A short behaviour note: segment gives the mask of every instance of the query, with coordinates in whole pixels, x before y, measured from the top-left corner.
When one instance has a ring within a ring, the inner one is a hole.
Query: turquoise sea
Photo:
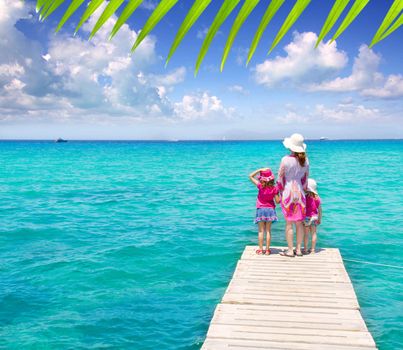
[[[253,222],[256,191],[246,176],[256,168],[271,166],[275,172],[285,151],[280,141],[260,142],[70,142],[63,144],[48,142],[0,142],[0,349],[199,349],[205,336],[213,311],[223,294],[244,246],[256,242],[256,229]],[[344,258],[403,267],[402,215],[403,211],[403,141],[310,141],[308,147],[312,177],[317,180],[323,203],[324,219],[319,231],[319,246],[340,248]],[[403,342],[403,275],[401,269],[346,261],[346,267],[352,279],[367,324],[381,350],[401,349]],[[274,244],[284,244],[284,221],[274,226]]]

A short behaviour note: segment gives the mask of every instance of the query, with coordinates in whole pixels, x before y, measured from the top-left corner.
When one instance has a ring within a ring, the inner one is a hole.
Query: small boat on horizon
[[[55,140],[55,143],[64,143],[68,142],[68,141],[61,138],[59,138]]]
[[[319,141],[320,140],[321,141],[325,141],[330,139],[327,137],[320,137]]]

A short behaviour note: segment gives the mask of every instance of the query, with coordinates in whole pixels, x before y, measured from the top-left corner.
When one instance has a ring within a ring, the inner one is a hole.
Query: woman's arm
[[[280,202],[280,195],[277,194],[274,198],[275,201],[278,205]]]
[[[309,174],[309,163],[306,168],[306,170],[305,174],[302,179],[301,181],[304,191],[307,191],[308,182]]]
[[[284,190],[285,180],[285,171],[283,158],[280,164],[279,171],[278,170],[277,185],[278,189],[280,193]]]
[[[255,184],[257,186],[259,183],[259,181],[254,177],[261,171],[267,170],[267,168],[260,168],[249,174],[249,178],[251,182]]]

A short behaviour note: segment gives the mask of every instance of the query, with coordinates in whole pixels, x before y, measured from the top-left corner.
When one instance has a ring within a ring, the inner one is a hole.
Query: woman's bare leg
[[[263,250],[264,230],[265,232],[265,222],[261,221],[259,222],[258,223],[258,240],[259,250]]]
[[[291,220],[286,222],[285,232],[288,248],[289,254],[293,254],[293,236],[294,236],[293,232],[293,228]]]
[[[273,223],[269,222],[266,222],[266,250],[268,251],[270,247],[271,239],[271,224]]]
[[[296,223],[295,221],[296,229],[296,234],[297,238],[296,251],[297,254],[301,254],[301,247],[304,236],[304,229],[303,222],[301,221],[297,221]]]
[[[315,253],[316,246],[317,240],[317,227],[313,225],[312,226],[311,228],[312,238],[311,253]]]

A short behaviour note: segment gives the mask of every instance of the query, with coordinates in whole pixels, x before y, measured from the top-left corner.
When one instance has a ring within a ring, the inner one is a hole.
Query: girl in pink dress
[[[307,181],[309,173],[309,162],[306,156],[306,147],[303,136],[299,134],[294,134],[290,137],[284,139],[283,144],[292,153],[282,158],[279,170],[278,179],[278,186],[281,193],[281,206],[284,217],[286,221],[285,233],[288,245],[288,249],[279,254],[287,257],[302,256],[301,247],[304,234],[304,229],[303,222],[305,218],[306,204],[305,191],[307,187]],[[295,225],[297,233],[297,243],[295,253],[293,249],[293,225]]]
[[[263,254],[270,255],[271,227],[272,222],[278,221],[275,209],[275,202],[279,203],[280,199],[279,199],[277,186],[275,186],[275,178],[272,172],[269,168],[262,168],[264,169],[259,169],[253,172],[249,175],[249,179],[255,184],[258,189],[258,194],[256,202],[256,211],[255,224],[258,224],[258,240],[259,248],[255,253],[259,255]],[[264,233],[266,232],[266,250],[263,250]],[[260,172],[258,179],[254,177]]]
[[[309,253],[313,254],[315,253],[317,238],[317,227],[321,222],[322,217],[321,200],[318,194],[316,180],[309,178],[308,181],[306,196],[306,215],[304,225],[305,223],[304,248],[304,253]],[[309,237],[310,232],[312,237],[311,248],[310,250],[308,249]]]

